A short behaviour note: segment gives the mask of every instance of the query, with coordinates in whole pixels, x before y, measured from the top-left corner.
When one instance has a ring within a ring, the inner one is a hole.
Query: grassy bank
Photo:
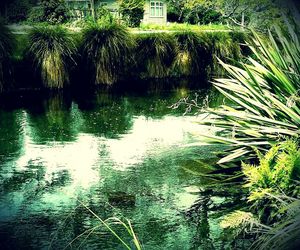
[[[65,28],[48,26],[33,29],[27,34],[17,34],[13,35],[18,42],[10,56],[16,69],[15,75],[18,75],[19,69],[23,75],[21,79],[30,79],[40,79],[40,87],[53,88],[63,88],[69,83],[80,79],[81,82],[89,82],[94,85],[103,84],[110,84],[128,79],[140,79],[178,77],[196,77],[202,80],[209,78],[212,73],[222,74],[218,69],[216,57],[226,60],[231,57],[238,59],[241,55],[240,43],[244,42],[245,34],[241,32],[216,31],[212,32],[184,30],[167,33],[161,32],[139,33],[133,34],[127,29],[117,24],[101,24],[93,23],[86,27],[80,32],[70,33]],[[20,82],[16,85],[20,88],[28,87]],[[16,82],[20,80],[15,76]]]

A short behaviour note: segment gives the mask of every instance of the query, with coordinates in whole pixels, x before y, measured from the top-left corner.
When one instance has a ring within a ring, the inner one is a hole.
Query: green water
[[[202,127],[195,123],[196,117],[192,115],[182,116],[184,108],[174,109],[168,108],[181,98],[194,93],[183,88],[170,91],[150,91],[143,93],[114,94],[97,91],[87,94],[68,95],[59,93],[43,96],[38,93],[27,96],[21,96],[3,104],[0,109],[0,249],[124,249],[117,239],[108,232],[91,213],[79,204],[82,202],[103,219],[114,217],[130,219],[144,249],[221,249],[223,244],[221,239],[222,233],[218,225],[219,220],[210,209],[215,205],[221,204],[226,198],[205,191],[202,187],[207,181],[197,173],[207,172],[210,165],[215,159],[213,152],[218,149],[211,147],[183,147],[198,140],[193,136],[199,132],[212,133],[210,128]],[[116,224],[111,225],[128,244],[133,244],[123,228]],[[205,103],[207,91],[198,91],[200,103]]]

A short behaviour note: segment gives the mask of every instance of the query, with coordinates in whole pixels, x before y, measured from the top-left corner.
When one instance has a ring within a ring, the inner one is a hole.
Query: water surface
[[[192,115],[183,116],[184,108],[173,109],[169,107],[181,98],[194,93],[183,88],[170,91],[152,91],[145,93],[114,94],[101,91],[77,95],[54,93],[44,96],[38,94],[21,96],[10,102],[14,104],[1,104],[0,113],[0,249],[124,249],[117,239],[109,233],[89,211],[80,204],[83,203],[103,219],[112,217],[127,218],[131,221],[144,249],[216,249],[221,247],[222,243],[219,239],[221,235],[217,218],[212,216],[209,207],[223,202],[225,198],[208,193],[203,196],[201,187],[208,181],[196,174],[202,171],[204,174],[215,160],[214,152],[218,149],[211,147],[183,147],[188,144],[197,141],[194,135],[198,132],[212,133],[209,127],[202,127],[195,123],[196,118]],[[130,238],[120,225],[111,225],[130,245]],[[200,102],[207,97],[207,91],[197,91]]]

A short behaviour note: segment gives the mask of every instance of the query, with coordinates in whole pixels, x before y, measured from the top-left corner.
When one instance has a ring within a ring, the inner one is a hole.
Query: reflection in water
[[[191,157],[195,169],[200,164],[194,161],[195,155],[210,163],[212,156],[208,148],[186,148],[181,146],[195,140],[191,134],[201,129],[208,132],[208,128],[199,126],[194,123],[194,116],[181,117],[183,110],[172,110],[167,108],[188,92],[181,90],[162,94],[132,95],[116,95],[97,92],[74,101],[61,94],[49,96],[43,101],[39,109],[29,106],[25,109],[14,110],[9,112],[0,111],[1,154],[0,165],[0,249],[62,249],[72,242],[69,248],[98,249],[121,249],[118,241],[102,227],[85,237],[72,241],[77,236],[99,224],[92,215],[81,206],[79,200],[85,203],[103,219],[113,216],[130,218],[145,249],[191,249],[198,244],[209,245],[211,241],[209,223],[208,204],[209,196],[203,199],[197,224],[191,224],[184,213],[198,198],[202,179],[192,174],[185,162]],[[122,228],[114,225],[124,239],[130,240]]]

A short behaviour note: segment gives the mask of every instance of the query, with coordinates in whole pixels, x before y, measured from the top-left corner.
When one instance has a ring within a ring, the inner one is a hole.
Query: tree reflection
[[[1,165],[5,160],[6,159],[19,154],[21,150],[22,146],[23,138],[23,125],[22,121],[23,113],[19,111],[11,111],[9,112],[0,110],[0,167],[2,166]]]
[[[91,96],[87,96],[86,98],[78,100],[78,105],[81,112],[83,122],[80,131],[86,133],[91,134],[102,137],[109,138],[118,138],[122,134],[127,133],[131,128],[133,124],[133,116],[131,107],[130,103],[126,97],[117,97],[101,92],[97,92]]]
[[[68,97],[63,95],[63,93],[54,93],[46,99],[41,103],[41,109],[39,113],[33,111],[33,109],[29,109],[29,122],[31,129],[31,136],[33,141],[42,144],[53,141],[65,142],[66,141],[73,141],[76,139],[78,132],[78,128],[81,121],[80,116],[77,111],[76,108],[72,108],[72,101]]]

